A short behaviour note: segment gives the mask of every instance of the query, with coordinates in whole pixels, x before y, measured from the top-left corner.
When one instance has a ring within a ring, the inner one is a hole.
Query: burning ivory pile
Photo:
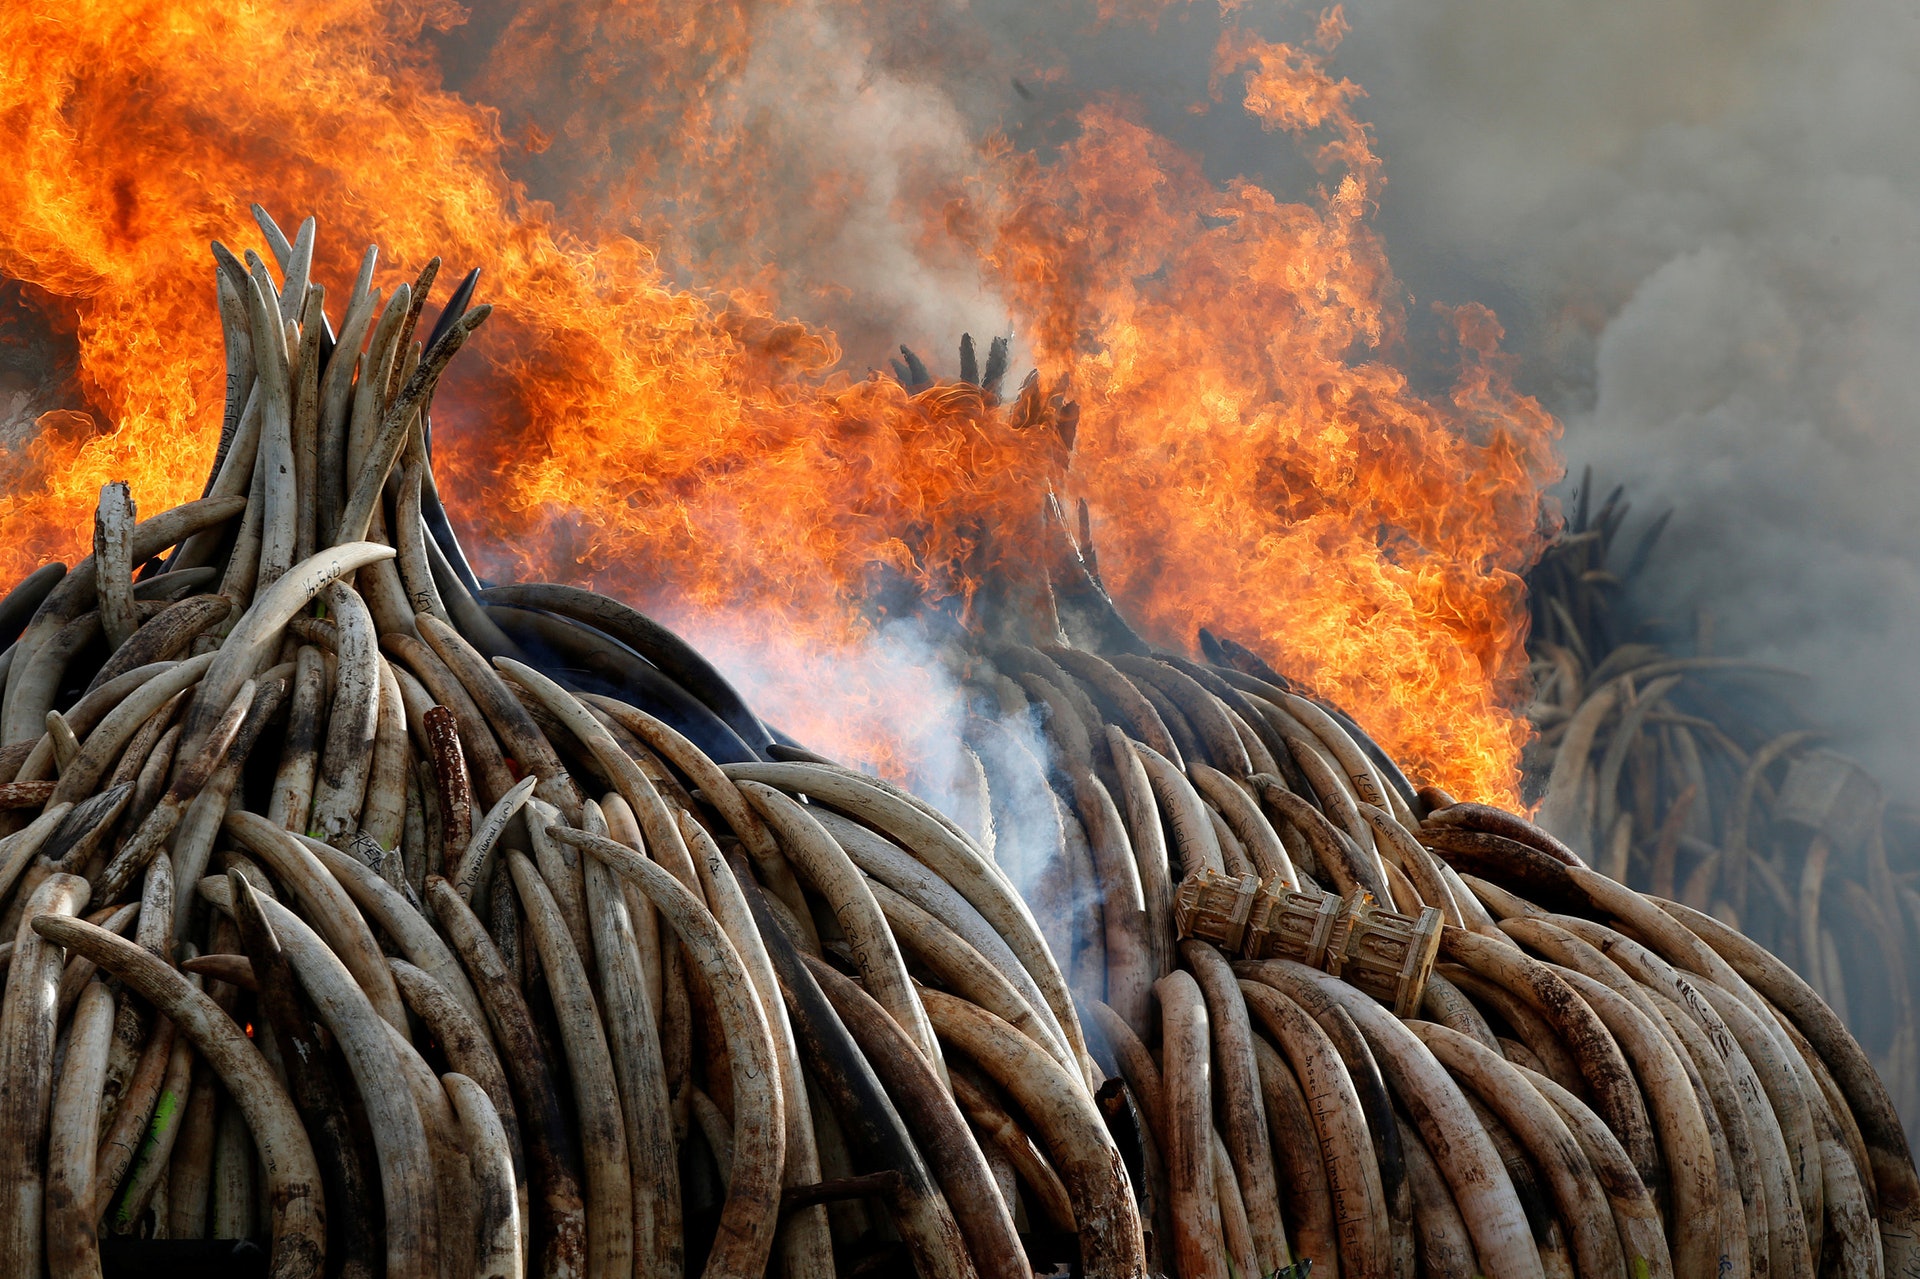
[[[992,855],[995,790],[1021,780],[982,770],[958,819],[885,782],[778,743],[707,662],[618,602],[561,586],[478,587],[433,489],[428,411],[436,379],[487,312],[459,290],[424,344],[412,341],[431,279],[379,298],[368,254],[336,339],[310,275],[313,223],[290,243],[262,217],[279,270],[216,251],[230,378],[220,457],[204,498],[138,522],[122,488],[103,492],[91,560],[41,569],[0,602],[5,692],[0,711],[0,904],[7,944],[0,1081],[0,1272],[94,1275],[122,1241],[267,1239],[272,1275],[923,1275],[1256,1276],[1302,1262],[1352,1277],[1920,1273],[1920,1184],[1882,1084],[1826,1005],[1782,964],[1716,920],[1621,888],[1519,817],[1412,788],[1361,733],[1229,645],[1215,659],[999,644],[976,656],[976,684],[1034,719],[1050,749],[1025,758],[1053,805],[1051,893],[1024,900]],[[1328,922],[1295,947],[1287,911]]]

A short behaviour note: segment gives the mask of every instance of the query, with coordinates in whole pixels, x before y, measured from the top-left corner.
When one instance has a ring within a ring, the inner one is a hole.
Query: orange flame
[[[1328,185],[1295,203],[1244,180],[1219,185],[1117,100],[1085,106],[1074,139],[1045,159],[989,137],[960,181],[934,171],[900,203],[930,253],[965,263],[1004,293],[1034,347],[1044,389],[1078,399],[1077,447],[951,384],[911,397],[890,381],[851,376],[832,332],[785,319],[780,266],[698,247],[754,238],[814,192],[781,190],[750,133],[720,121],[755,4],[549,5],[520,11],[455,93],[435,50],[468,15],[433,0],[232,6],[188,0],[24,0],[0,9],[0,114],[10,146],[0,177],[0,268],[77,348],[77,390],[92,418],[64,413],[0,455],[0,581],[82,548],[100,484],[126,477],[147,512],[197,496],[217,432],[223,376],[205,240],[234,236],[246,202],[320,218],[318,273],[337,317],[358,246],[379,243],[388,287],[440,253],[452,271],[479,264],[496,315],[437,401],[437,467],[451,508],[485,566],[502,575],[589,580],[703,634],[730,624],[754,642],[831,655],[872,634],[890,583],[963,602],[999,562],[1020,563],[1045,492],[1089,499],[1107,584],[1147,635],[1182,650],[1204,624],[1246,643],[1340,702],[1417,772],[1468,795],[1511,799],[1524,724],[1510,709],[1523,671],[1519,570],[1531,554],[1557,426],[1507,382],[1493,317],[1471,306],[1454,313],[1460,373],[1444,400],[1419,394],[1392,360],[1403,344],[1404,298],[1367,219],[1381,173],[1349,85],[1327,65],[1343,26],[1336,9],[1297,47],[1229,27],[1215,58],[1215,92],[1244,70],[1244,109],[1307,144]],[[770,707],[802,739],[880,746],[892,694],[875,684],[852,713],[813,707],[808,686]],[[732,292],[696,293],[672,285],[656,246],[673,243],[674,261]],[[564,84],[574,107],[544,124],[530,108],[531,85]],[[676,213],[704,200],[723,234],[673,239]],[[664,158],[637,144],[664,127],[681,142]],[[510,172],[555,190],[557,205],[532,200]]]

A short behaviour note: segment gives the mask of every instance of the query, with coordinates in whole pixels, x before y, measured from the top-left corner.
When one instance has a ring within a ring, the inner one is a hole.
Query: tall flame
[[[1245,111],[1308,147],[1322,184],[1296,202],[1242,179],[1219,185],[1121,99],[1085,103],[1066,142],[1043,155],[989,134],[958,171],[933,167],[895,202],[929,256],[960,263],[1003,295],[1032,346],[1040,393],[1079,404],[1075,444],[951,383],[911,396],[893,381],[850,374],[834,332],[782,316],[809,306],[797,283],[741,245],[772,244],[783,210],[818,200],[831,171],[797,192],[728,96],[761,6],[548,4],[476,16],[436,0],[223,6],[196,0],[23,0],[0,9],[0,266],[75,350],[80,413],[51,414],[0,456],[0,580],[82,548],[100,484],[125,477],[149,512],[197,495],[217,434],[223,380],[206,240],[261,247],[235,225],[248,201],[321,221],[318,274],[337,318],[358,246],[379,243],[388,288],[439,253],[453,270],[479,265],[497,313],[435,404],[441,486],[486,569],[591,582],[687,623],[729,617],[766,643],[829,656],[871,635],[888,582],[927,598],[966,598],[998,558],[1017,559],[1048,491],[1090,502],[1106,584],[1154,641],[1187,650],[1202,624],[1234,637],[1341,703],[1418,772],[1468,795],[1510,799],[1524,726],[1510,709],[1523,668],[1518,578],[1535,540],[1539,492],[1553,476],[1555,423],[1508,382],[1492,315],[1472,306],[1450,314],[1460,358],[1450,393],[1422,395],[1399,368],[1406,304],[1367,217],[1382,177],[1351,86],[1329,70],[1343,20],[1331,10],[1306,41],[1276,44],[1228,22],[1214,62],[1214,94],[1238,82]],[[771,711],[798,733],[846,734],[801,693]],[[851,731],[883,734],[884,694],[871,689]],[[570,105],[538,121],[531,88],[564,83]],[[486,44],[452,89],[455,36]],[[662,248],[712,291],[675,287]]]

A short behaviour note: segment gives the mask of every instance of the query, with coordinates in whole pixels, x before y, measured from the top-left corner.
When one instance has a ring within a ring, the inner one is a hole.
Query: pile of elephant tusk
[[[1920,1023],[1914,994],[1920,981],[1920,828],[1911,807],[1884,792],[1865,767],[1828,746],[1790,694],[1805,684],[1796,672],[1715,653],[1710,616],[1682,635],[1639,614],[1627,590],[1662,569],[1656,550],[1666,518],[1649,523],[1626,558],[1610,555],[1631,507],[1619,489],[1595,501],[1590,474],[1575,491],[1568,524],[1529,576],[1535,697],[1528,713],[1539,730],[1526,751],[1526,770],[1541,801],[1539,818],[1612,877],[1714,916],[1779,955],[1817,991],[1869,1050],[1910,1127],[1920,1111]]]
[[[416,343],[435,265],[382,300],[369,251],[336,334],[311,276],[314,222],[290,239],[256,209],[274,263],[215,250],[229,378],[220,449],[204,498],[139,520],[123,486],[102,491],[92,558],[32,574],[0,603],[0,909],[6,982],[0,1035],[0,1272],[92,1276],[149,1247],[253,1239],[273,1276],[969,1276],[1326,1275],[1439,1279],[1920,1273],[1920,1182],[1883,1084],[1827,1005],[1783,964],[1714,918],[1623,888],[1524,818],[1412,786],[1361,730],[1232,645],[1206,637],[1205,656],[980,641],[968,681],[1034,729],[1034,750],[982,719],[955,811],[781,740],[686,643],[618,601],[561,585],[480,586],[455,540],[431,474],[431,398],[452,356],[486,316],[468,279]],[[994,852],[1016,816],[1048,855],[1024,895]]]

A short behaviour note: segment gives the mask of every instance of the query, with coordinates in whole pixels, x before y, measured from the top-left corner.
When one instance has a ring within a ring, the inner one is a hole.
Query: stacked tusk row
[[[560,585],[481,588],[467,567],[432,482],[429,415],[435,384],[487,308],[471,307],[471,277],[416,344],[432,271],[382,300],[368,253],[336,337],[311,274],[314,223],[289,240],[259,215],[278,270],[215,250],[230,381],[218,458],[204,498],[139,521],[123,487],[103,491],[91,559],[35,572],[0,603],[0,918],[6,963],[0,1046],[1,1272],[91,1276],[137,1241],[265,1240],[273,1276],[982,1276],[1256,1276],[1299,1265],[1361,1278],[1920,1273],[1920,1183],[1882,1083],[1825,1003],[1783,965],[1714,918],[1622,888],[1521,817],[1412,788],[1362,732],[1232,646],[1209,645],[1209,659],[996,642],[967,656],[971,683],[1046,748],[986,751],[951,816],[904,789],[778,741],[712,667],[669,632],[616,601]],[[994,852],[1010,821],[1038,822],[1045,863],[1024,896]]]
[[[1540,818],[1611,877],[1711,915],[1765,946],[1803,976],[1869,1049],[1909,1124],[1920,1111],[1920,840],[1911,808],[1883,789],[1861,764],[1824,745],[1825,736],[1793,703],[1798,673],[1713,652],[1711,618],[1703,615],[1689,638],[1637,616],[1630,601],[1637,580],[1658,571],[1655,549],[1666,519],[1651,522],[1626,560],[1611,554],[1629,510],[1620,488],[1596,500],[1589,475],[1576,490],[1567,527],[1529,576],[1535,697],[1528,713],[1539,731],[1527,748],[1525,765],[1541,798]]]
[[[1267,1274],[1301,1259],[1354,1275],[1889,1274],[1917,1260],[1911,1236],[1920,1190],[1898,1117],[1868,1059],[1816,993],[1780,961],[1715,919],[1606,879],[1554,836],[1513,814],[1412,787],[1373,742],[1234,646],[1210,642],[1213,664],[1121,654],[1001,652],[985,683],[1042,705],[1064,828],[1061,860],[1102,888],[1092,917],[1035,907],[1082,1007],[1098,1062],[1121,1080],[1143,1137],[1137,1188],[1160,1267],[1181,1277]],[[1442,918],[1433,966],[1426,921]]]

